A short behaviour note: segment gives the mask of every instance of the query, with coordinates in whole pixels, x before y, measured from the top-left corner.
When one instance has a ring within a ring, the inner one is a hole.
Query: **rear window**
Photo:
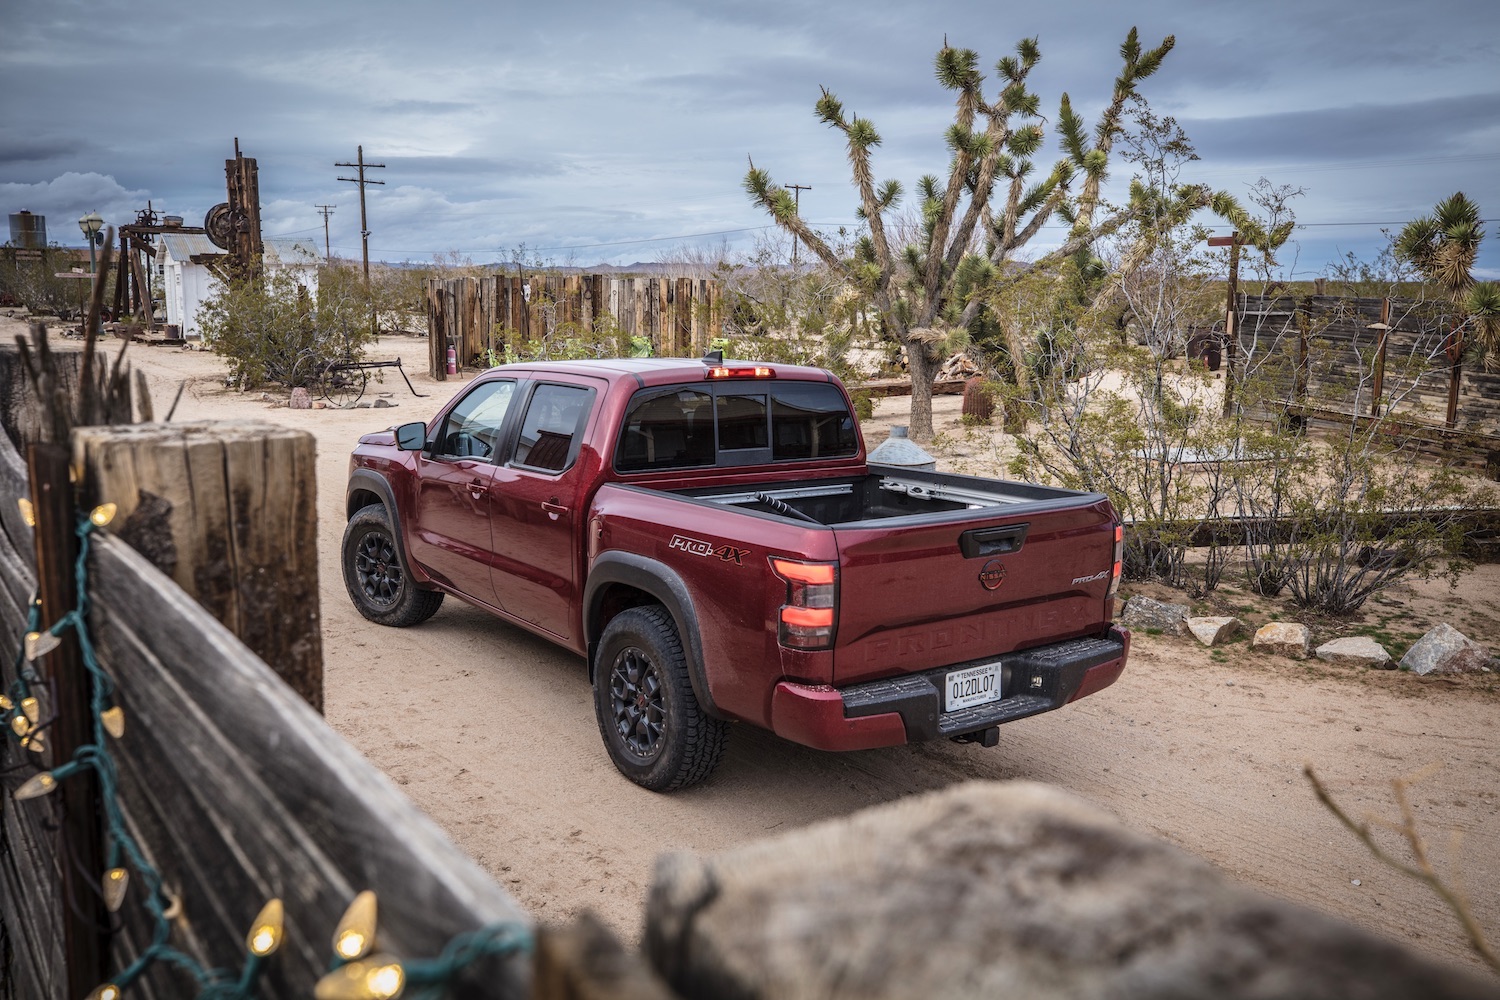
[[[638,390],[629,404],[615,456],[615,468],[621,472],[763,463],[768,461],[851,457],[859,450],[854,420],[839,389],[831,383],[790,382],[775,384],[761,382]]]

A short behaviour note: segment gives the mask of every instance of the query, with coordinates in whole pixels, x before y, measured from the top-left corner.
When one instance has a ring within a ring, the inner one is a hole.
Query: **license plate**
[[[997,662],[947,673],[945,680],[945,711],[952,711],[1000,700],[1001,696],[1000,674],[1001,664]]]

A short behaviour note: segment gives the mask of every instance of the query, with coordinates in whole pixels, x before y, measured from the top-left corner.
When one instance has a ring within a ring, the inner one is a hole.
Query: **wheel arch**
[[[356,469],[351,475],[346,490],[346,520],[362,509],[378,503],[383,506],[390,521],[396,548],[403,572],[411,579],[420,583],[427,583],[429,578],[423,573],[414,572],[405,548],[405,538],[399,508],[395,500],[393,489],[385,478],[368,469]]]
[[[610,620],[629,608],[650,604],[660,604],[671,617],[683,641],[683,650],[694,695],[705,712],[715,718],[727,718],[717,707],[712,697],[706,674],[698,617],[688,588],[675,571],[659,561],[634,553],[612,551],[601,554],[594,563],[585,586],[583,606],[590,682],[594,678],[598,642]]]

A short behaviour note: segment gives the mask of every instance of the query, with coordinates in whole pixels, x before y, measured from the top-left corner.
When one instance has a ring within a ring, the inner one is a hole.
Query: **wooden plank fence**
[[[630,337],[648,338],[656,356],[699,356],[723,330],[723,307],[721,286],[713,279],[538,274],[428,279],[429,374],[438,379],[445,379],[447,348],[454,348],[460,368],[485,367],[506,348],[549,339],[561,330],[576,335],[607,334],[621,338],[620,350],[628,349]]]
[[[314,984],[329,968],[333,930],[355,893],[369,888],[379,896],[379,950],[407,959],[435,958],[456,935],[503,922],[529,927],[529,919],[500,887],[231,632],[140,554],[106,531],[94,533],[88,564],[91,631],[101,664],[114,680],[129,725],[109,747],[119,771],[119,798],[127,828],[180,904],[169,944],[204,967],[238,969],[245,959],[245,935],[263,902],[277,896],[285,905],[285,943],[265,964],[257,996],[312,996]],[[0,735],[0,768],[6,768],[0,805],[0,992],[4,1000],[68,1000],[62,948],[64,866],[74,863],[57,833],[59,794],[17,802],[10,793],[39,766],[58,767],[50,749],[38,756]],[[28,493],[26,467],[9,434],[0,434],[0,647],[0,683],[11,686],[35,575],[32,530],[23,523],[16,501]],[[113,922],[106,973],[122,970],[149,946],[155,925],[135,880]],[[528,994],[529,960],[514,955],[475,963],[456,984],[454,996],[519,997]],[[128,990],[129,997],[164,998],[195,995],[198,984],[168,963],[156,962]]]
[[[1365,422],[1379,418],[1394,435],[1409,440],[1419,452],[1435,458],[1458,461],[1477,468],[1493,467],[1500,458],[1500,375],[1454,366],[1445,350],[1455,317],[1447,303],[1397,298],[1317,296],[1239,296],[1239,363],[1246,366],[1273,408],[1326,428],[1355,419]],[[1449,421],[1450,398],[1455,404]]]

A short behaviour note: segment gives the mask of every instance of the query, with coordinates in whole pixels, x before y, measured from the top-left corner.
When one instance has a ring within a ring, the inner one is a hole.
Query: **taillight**
[[[1121,579],[1123,567],[1124,535],[1123,525],[1117,524],[1115,528],[1115,536],[1113,552],[1113,563],[1111,580],[1107,594],[1107,598],[1113,598],[1117,593]]]
[[[833,645],[836,624],[838,567],[836,563],[810,563],[772,557],[770,561],[773,572],[786,583],[786,599],[779,612],[778,639],[783,646],[800,649],[828,649]]]

